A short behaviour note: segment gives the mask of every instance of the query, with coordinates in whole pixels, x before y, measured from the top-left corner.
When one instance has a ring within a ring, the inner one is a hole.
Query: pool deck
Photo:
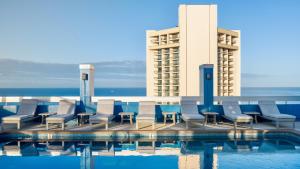
[[[220,122],[216,125],[217,124],[210,124],[210,123],[205,126],[198,124],[191,125],[190,129],[186,129],[184,123],[179,123],[175,124],[171,123],[163,124],[165,123],[156,123],[156,127],[154,131],[151,125],[144,124],[140,125],[140,129],[138,131],[135,127],[135,125],[130,125],[129,123],[121,124],[116,122],[109,125],[109,129],[105,131],[104,124],[93,125],[89,125],[77,126],[77,124],[73,124],[71,123],[66,126],[65,130],[61,130],[59,127],[53,126],[48,130],[45,129],[45,125],[37,124],[32,124],[25,126],[20,130],[16,130],[14,126],[7,126],[4,131],[0,132],[0,134],[18,134],[35,135],[33,134],[42,135],[52,135],[75,134],[88,134],[108,136],[112,137],[117,135],[128,136],[132,135],[155,136],[193,136],[197,134],[227,134],[229,135],[234,133],[235,134],[254,135],[258,133],[278,132],[283,133],[292,133],[300,137],[300,122],[296,122],[295,130],[288,126],[282,126],[278,129],[270,122],[261,122],[254,124],[252,128],[247,124],[238,125],[237,130],[235,131],[232,123],[224,122]]]

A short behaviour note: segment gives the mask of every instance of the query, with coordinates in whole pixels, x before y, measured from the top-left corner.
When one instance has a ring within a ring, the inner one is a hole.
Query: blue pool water
[[[0,143],[0,167],[6,169],[18,169],[22,168],[39,169],[103,169],[181,169],[192,168],[217,169],[235,169],[237,168],[250,169],[258,168],[263,169],[283,169],[281,168],[295,169],[300,168],[300,139],[285,137],[270,137],[263,139],[198,139],[194,140],[186,139],[135,139],[118,141],[98,140],[92,140],[88,141],[84,140],[71,141],[61,140],[44,141],[16,140],[7,140]]]
[[[0,88],[0,96],[78,96],[79,94],[79,88]],[[300,96],[300,87],[293,87],[295,88],[287,87],[269,87],[271,88],[256,87],[250,88],[252,87],[242,87],[241,91],[241,95],[244,96]],[[146,94],[146,88],[95,88],[95,96],[145,96]]]

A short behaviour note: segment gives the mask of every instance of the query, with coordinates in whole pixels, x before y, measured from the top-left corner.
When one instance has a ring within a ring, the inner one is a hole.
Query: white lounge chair
[[[17,141],[13,141],[3,146],[3,154],[5,154],[7,156],[38,156],[39,154],[36,148],[35,143],[25,142]]]
[[[50,116],[46,118],[46,127],[47,131],[49,128],[49,124],[61,124],[61,126],[63,131],[65,127],[65,123],[75,118],[76,116],[75,117],[76,100],[60,100],[58,107],[58,109],[56,113],[56,115]]]
[[[197,105],[197,102],[193,100],[181,100],[181,113],[182,117],[181,117],[184,122],[185,120],[186,125],[186,129],[190,128],[189,127],[189,123],[192,122],[200,122],[204,124],[202,125],[205,125],[204,120],[205,122],[205,117],[200,114],[199,113]]]
[[[17,112],[16,115],[13,115],[5,117],[2,118],[2,123],[1,128],[3,129],[5,124],[17,124],[17,128],[18,130],[21,129],[21,125],[25,122],[29,122],[39,117],[38,116],[36,113],[36,109],[38,104],[38,101],[37,100],[27,99],[23,99],[21,102],[20,107],[19,107]]]
[[[280,112],[276,104],[275,105],[275,101],[271,101],[268,100],[264,101],[260,101],[258,102],[262,115],[262,117],[269,120],[277,122],[276,123],[276,127],[279,128],[279,123],[282,122],[292,122],[293,124],[293,128],[295,128],[295,125],[296,117],[292,115],[284,114],[280,113]]]
[[[91,116],[89,120],[90,124],[97,124],[103,122],[105,122],[105,129],[107,130],[109,126],[109,123],[115,118],[114,111],[114,107],[115,101],[112,99],[108,99],[104,100],[98,100],[96,114],[97,115]]]
[[[139,123],[144,122],[148,122],[152,123],[152,128],[154,131],[155,127],[155,102],[153,101],[140,101],[139,104],[139,111],[137,116],[136,117],[136,129],[139,129]]]
[[[244,114],[242,114],[239,103],[236,101],[223,101],[222,103],[224,112],[224,116],[223,117],[233,122],[234,124],[234,128],[236,131],[237,123],[250,123],[251,125],[251,129],[253,126],[253,118],[251,116]]]

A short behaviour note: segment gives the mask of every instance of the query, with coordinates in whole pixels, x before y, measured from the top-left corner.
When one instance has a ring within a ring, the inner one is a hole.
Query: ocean
[[[0,97],[3,96],[79,96],[79,88],[0,88]],[[300,96],[300,87],[292,87],[294,88],[286,87],[272,87],[268,88],[258,87],[243,87],[241,90],[241,95],[244,96]],[[95,88],[95,96],[145,96],[146,94],[146,88]]]

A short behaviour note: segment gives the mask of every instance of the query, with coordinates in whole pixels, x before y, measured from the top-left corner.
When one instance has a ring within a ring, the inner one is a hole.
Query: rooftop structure
[[[217,23],[217,5],[180,5],[178,12],[178,26],[173,28],[158,30],[146,30],[146,40],[147,88],[147,96],[197,96],[201,95],[199,88],[200,82],[198,77],[199,75],[198,69],[201,64],[213,64],[216,69],[214,76],[217,77],[214,85],[215,95],[220,96],[240,96],[240,32],[237,30],[230,30],[218,28]]]

